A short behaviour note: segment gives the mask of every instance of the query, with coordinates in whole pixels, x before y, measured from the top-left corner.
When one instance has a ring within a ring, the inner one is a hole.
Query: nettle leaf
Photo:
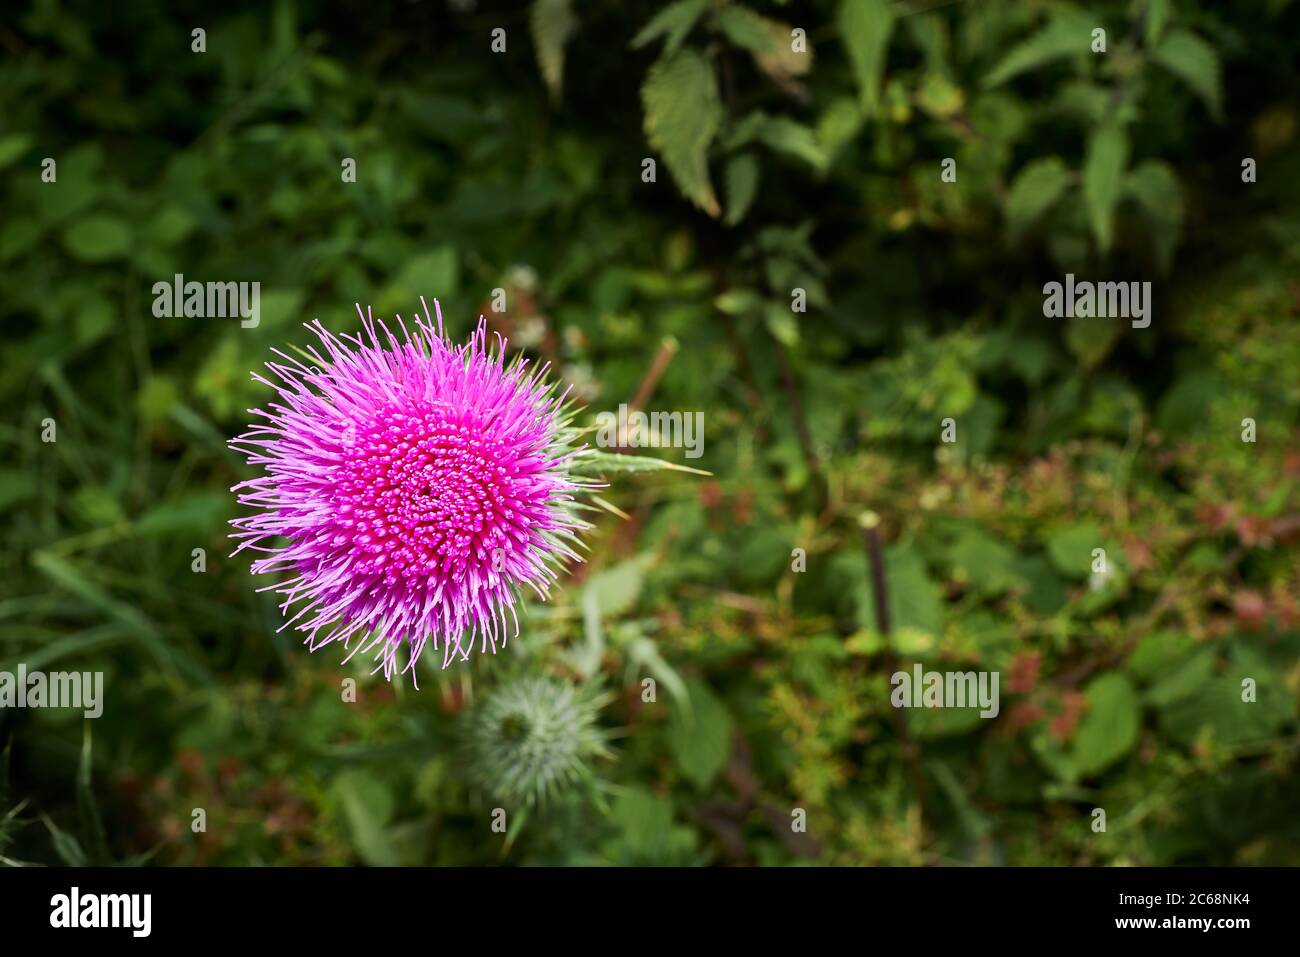
[[[1006,207],[1008,234],[1012,242],[1016,241],[1059,200],[1069,184],[1071,174],[1060,157],[1051,156],[1032,161],[1023,167],[1010,186]]]
[[[800,52],[795,51],[791,42],[792,29],[789,24],[767,18],[743,7],[732,5],[718,11],[715,21],[718,29],[734,44],[749,51],[759,69],[778,83],[786,83],[793,77],[806,74],[811,68],[813,56],[811,49]]]
[[[757,193],[760,174],[759,161],[751,154],[745,153],[734,156],[728,163],[724,173],[727,207],[724,221],[726,225],[733,226],[741,221],[750,207]]]
[[[864,113],[873,113],[879,108],[888,45],[894,24],[892,5],[888,0],[842,0],[837,18],[840,35],[845,45],[859,92],[859,100]]]
[[[1171,165],[1161,160],[1147,160],[1131,171],[1124,179],[1123,195],[1136,202],[1143,212],[1149,226],[1156,255],[1162,269],[1169,269],[1181,229],[1184,212],[1184,203],[1181,185]]]
[[[642,88],[645,130],[651,146],[660,152],[670,172],[684,195],[711,216],[718,217],[721,211],[709,178],[707,156],[709,147],[721,127],[723,112],[712,67],[703,55],[686,49],[670,59],[661,59],[652,67]]]
[[[985,78],[984,83],[987,89],[997,86],[1022,73],[1057,59],[1076,54],[1084,54],[1090,51],[1091,31],[1095,25],[1089,18],[1071,15],[1053,21],[1037,34],[1013,48]]]
[[[719,11],[716,18],[716,23],[719,29],[732,43],[756,53],[767,54],[775,51],[776,39],[767,28],[763,17],[746,8],[737,6],[728,6]]]
[[[1163,66],[1187,84],[1206,104],[1213,118],[1217,121],[1222,120],[1222,91],[1221,66],[1218,54],[1208,43],[1189,31],[1181,30],[1168,34],[1151,52],[1152,59]]]
[[[562,93],[563,69],[566,44],[578,28],[578,21],[572,9],[572,0],[534,0],[530,16],[531,31],[541,73],[553,100],[558,101]]]
[[[761,111],[754,111],[739,122],[725,139],[726,149],[733,149],[756,141],[762,143],[774,151],[805,161],[817,172],[824,172],[829,164],[829,157],[811,128],[784,116],[771,116]]]
[[[634,38],[631,43],[632,49],[638,49],[663,36],[667,37],[664,52],[665,56],[672,56],[680,47],[686,36],[709,7],[709,0],[679,0],[666,7],[650,20]]]
[[[1170,16],[1172,0],[1148,0],[1146,7],[1145,22],[1145,41],[1148,46],[1153,45],[1159,41]]]
[[[1123,128],[1115,124],[1108,124],[1097,129],[1089,140],[1083,171],[1083,191],[1093,232],[1102,253],[1109,249],[1113,240],[1115,209],[1122,191],[1124,171],[1129,158],[1129,140]]]

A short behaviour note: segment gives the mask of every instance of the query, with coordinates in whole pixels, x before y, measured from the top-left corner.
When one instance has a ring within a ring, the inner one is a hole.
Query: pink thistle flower
[[[358,640],[345,660],[365,648],[390,680],[397,671],[399,649],[406,647],[405,671],[412,671],[426,647],[443,650],[443,666],[506,642],[508,610],[518,636],[517,602],[524,585],[544,600],[565,561],[579,558],[570,546],[585,523],[576,518],[572,492],[587,487],[569,477],[569,461],[582,450],[567,448],[566,396],[545,381],[546,366],[528,373],[526,358],[503,364],[504,339],[489,351],[483,318],[465,345],[455,346],[444,337],[440,308],[435,298],[436,330],[421,297],[424,313],[410,333],[399,315],[400,339],[368,313],[361,316],[365,336],[335,336],[316,322],[306,325],[320,338],[326,356],[307,348],[313,368],[274,350],[286,363],[266,363],[283,384],[252,376],[277,391],[282,402],[249,412],[266,420],[229,444],[265,473],[233,487],[240,503],[260,510],[232,521],[237,549],[268,553],[250,564],[253,574],[290,572],[292,578],[264,587],[283,596],[282,613],[305,601],[279,630],[296,623],[312,652],[333,641]]]

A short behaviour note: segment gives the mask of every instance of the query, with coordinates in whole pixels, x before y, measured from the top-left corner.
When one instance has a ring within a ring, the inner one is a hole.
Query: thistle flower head
[[[572,512],[572,495],[582,485],[570,479],[567,466],[574,453],[560,439],[566,423],[565,399],[545,379],[546,368],[529,371],[527,360],[503,363],[504,339],[489,350],[483,319],[465,345],[454,345],[444,336],[440,309],[435,299],[436,329],[426,307],[410,331],[398,316],[399,335],[358,307],[365,334],[335,336],[317,321],[309,325],[324,350],[306,349],[309,365],[274,351],[285,361],[266,363],[277,382],[253,375],[276,391],[280,401],[250,412],[265,420],[229,444],[264,474],[234,486],[239,502],[258,511],[232,521],[239,547],[262,554],[251,563],[252,573],[285,573],[290,577],[269,586],[284,598],[280,608],[313,650],[334,641],[371,652],[388,679],[399,670],[399,652],[405,650],[405,670],[412,670],[426,647],[443,650],[443,665],[506,641],[508,611],[518,634],[516,606],[522,586],[544,598],[564,561],[576,558],[574,532],[585,526]]]
[[[573,784],[591,778],[590,760],[606,755],[605,736],[597,724],[600,708],[607,699],[588,686],[576,686],[550,677],[532,676],[506,682],[489,692],[482,701],[468,712],[465,742],[470,773],[483,789],[518,806],[534,804],[555,796]]]

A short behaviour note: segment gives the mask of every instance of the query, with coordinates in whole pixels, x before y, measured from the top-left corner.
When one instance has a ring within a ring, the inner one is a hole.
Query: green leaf
[[[980,594],[990,596],[999,594],[1026,583],[1016,570],[1016,553],[1008,546],[981,532],[970,532],[961,536],[949,551],[948,556],[955,577],[970,582]]]
[[[578,26],[578,20],[572,9],[572,0],[534,0],[530,18],[531,31],[541,73],[553,100],[558,101],[562,93],[563,70],[566,45]]]
[[[786,304],[778,302],[768,302],[764,311],[764,321],[767,328],[776,340],[791,348],[797,346],[799,339],[799,326],[794,314]]]
[[[384,830],[394,811],[394,799],[390,790],[372,774],[358,769],[342,771],[333,781],[332,792],[342,808],[358,852],[365,862],[373,866],[394,866],[400,863],[399,854]]]
[[[922,79],[916,93],[917,104],[929,115],[938,119],[945,119],[955,115],[963,109],[965,99],[962,89],[942,74],[935,72],[928,72]]]
[[[1121,194],[1124,171],[1127,165],[1129,153],[1128,137],[1123,128],[1116,124],[1107,124],[1095,130],[1089,141],[1083,171],[1083,191],[1093,232],[1103,253],[1109,249],[1113,239],[1115,208]]]
[[[1118,322],[1101,322],[1070,322],[1066,329],[1066,343],[1071,353],[1077,357],[1085,369],[1092,369],[1099,365],[1110,352],[1119,338],[1125,326]]]
[[[1206,104],[1213,118],[1217,121],[1222,120],[1222,84],[1220,59],[1214,48],[1190,31],[1180,30],[1167,35],[1151,52],[1152,59],[1166,68],[1190,87]]]
[[[1152,682],[1168,672],[1190,656],[1195,647],[1195,643],[1191,636],[1180,632],[1168,631],[1158,631],[1145,636],[1139,642],[1127,662],[1126,669],[1145,682]]]
[[[130,250],[132,238],[131,231],[126,222],[114,216],[106,214],[97,214],[79,220],[65,230],[63,236],[64,245],[75,258],[88,262],[101,262],[124,256]]]
[[[837,20],[840,36],[845,46],[859,93],[859,101],[864,112],[869,115],[874,114],[880,104],[887,50],[894,23],[893,5],[887,0],[841,0]]]
[[[824,152],[832,156],[855,137],[861,128],[863,121],[863,115],[857,101],[844,95],[832,101],[818,119],[816,130],[816,134]]]
[[[667,734],[669,749],[683,775],[701,789],[706,789],[726,764],[730,753],[731,719],[723,703],[704,682],[697,678],[688,680],[689,705],[675,701],[670,716]]]
[[[1135,201],[1143,211],[1150,229],[1158,261],[1165,270],[1169,268],[1183,222],[1184,206],[1182,188],[1171,165],[1161,160],[1147,160],[1135,168],[1124,178],[1123,195]]]
[[[1171,737],[1188,747],[1207,737],[1216,747],[1229,747],[1258,744],[1272,739],[1297,717],[1296,697],[1288,690],[1283,673],[1253,647],[1237,643],[1230,651],[1227,672],[1211,675],[1196,693],[1178,697],[1160,710],[1160,727]],[[1256,701],[1243,701],[1242,681],[1248,677],[1256,682]]]
[[[1145,15],[1145,43],[1149,46],[1156,44],[1160,39],[1167,24],[1171,13],[1172,0],[1147,0]]]
[[[784,117],[770,117],[762,125],[758,134],[760,140],[774,150],[805,161],[818,172],[824,172],[829,163],[829,158],[820,145],[811,129],[797,122]]]
[[[1073,740],[1074,767],[1080,777],[1087,777],[1099,772],[1124,756],[1136,745],[1140,726],[1140,707],[1137,695],[1129,679],[1120,673],[1108,673],[1095,678],[1085,689],[1088,710],[1080,722]]]
[[[726,225],[733,226],[741,221],[750,207],[757,193],[760,175],[758,160],[751,154],[745,153],[734,156],[728,163],[724,172],[727,206],[724,221]]]
[[[673,804],[669,798],[654,793],[642,787],[633,787],[622,789],[610,810],[609,821],[619,831],[619,838],[607,845],[606,851],[617,863],[644,865],[686,863],[685,856],[694,846],[694,833],[690,828],[673,826]]]
[[[721,125],[723,112],[712,67],[702,55],[688,49],[667,60],[661,60],[652,67],[642,89],[645,130],[651,146],[659,151],[683,194],[712,217],[720,216],[720,209],[709,178],[707,159],[708,150]]]
[[[1172,670],[1153,686],[1147,693],[1147,701],[1156,707],[1161,708],[1198,692],[1212,676],[1216,657],[1213,648],[1203,648],[1179,667]]]
[[[643,578],[641,561],[633,559],[604,570],[591,577],[585,587],[587,592],[592,595],[601,614],[607,617],[616,617],[625,613],[634,606],[641,589]]]
[[[436,297],[444,300],[455,295],[459,287],[460,269],[459,253],[453,244],[443,244],[410,260],[393,281],[385,296],[403,303],[402,309],[418,308],[419,296],[424,295],[432,308],[432,300]]]
[[[1006,207],[1008,234],[1013,243],[1022,237],[1027,230],[1059,200],[1069,183],[1069,173],[1063,161],[1056,155],[1031,161],[1022,168],[1010,186]]]
[[[1091,31],[1095,25],[1089,18],[1071,15],[1053,21],[1037,34],[1013,48],[984,79],[985,88],[995,87],[1024,72],[1066,56],[1088,53],[1090,49]]]
[[[5,469],[0,471],[0,509],[7,509],[34,496],[39,488],[36,477],[32,472],[19,469]]]
[[[943,607],[941,592],[930,576],[925,563],[919,552],[909,544],[899,544],[885,550],[886,589],[892,628],[896,631],[910,627],[933,637],[937,637],[942,633]],[[875,627],[874,615],[870,610],[873,606],[868,581],[862,584],[866,608],[860,610],[859,616],[863,624]],[[864,611],[872,617],[862,618]]]
[[[1098,527],[1090,522],[1083,522],[1055,530],[1047,540],[1047,547],[1050,558],[1057,569],[1070,578],[1079,579],[1087,578],[1091,574],[1092,558],[1092,550],[1099,547],[1104,547]]]
[[[1056,530],[1048,540],[1048,553],[1053,563],[1063,574],[1075,579],[1086,579],[1092,572],[1092,550],[1102,548],[1101,530],[1088,520]]]
[[[652,42],[661,36],[667,36],[664,52],[664,56],[672,56],[680,47],[685,38],[698,20],[709,7],[709,0],[678,0],[663,9],[644,26],[633,39],[631,45],[633,49],[640,48]]]
[[[18,132],[0,136],[0,170],[9,166],[24,154],[30,147],[34,139],[31,134]]]
[[[768,28],[763,17],[746,8],[734,5],[725,7],[716,15],[716,24],[723,34],[734,44],[759,54],[768,54],[776,51],[776,40],[773,34]]]

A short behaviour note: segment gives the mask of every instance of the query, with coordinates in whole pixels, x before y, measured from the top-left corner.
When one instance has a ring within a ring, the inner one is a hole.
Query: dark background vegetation
[[[0,508],[0,668],[105,670],[104,717],[49,710],[0,713],[9,769],[0,798],[0,853],[7,861],[202,864],[494,863],[1269,864],[1300,862],[1298,799],[1300,412],[1300,3],[1194,0],[743,3],[282,3],[7,3],[0,19]],[[224,445],[266,395],[249,377],[275,347],[308,342],[303,320],[353,332],[356,301],[408,315],[420,294],[438,297],[458,338],[482,313],[517,346],[554,363],[595,414],[637,395],[659,356],[670,357],[647,407],[705,411],[705,457],[652,453],[712,472],[615,475],[605,496],[630,516],[600,518],[589,556],[503,652],[400,687],[299,645],[224,538],[244,466]],[[487,691],[523,672],[599,682],[614,695],[600,721],[613,736],[598,799],[553,800],[505,837],[489,829],[493,797],[461,761],[459,724]],[[892,710],[887,696],[894,665],[1001,672],[1002,712]],[[1154,282],[1153,324],[1043,318],[1042,285],[1065,276]],[[189,279],[261,281],[262,323],[153,317],[151,285],[180,271]],[[861,522],[879,521],[893,629],[877,630]],[[358,703],[341,703],[341,678],[359,680]],[[794,27],[806,30],[810,54],[789,53]],[[1092,28],[1107,29],[1107,53],[1090,52]],[[191,53],[192,28],[207,29],[207,53]],[[358,182],[341,183],[342,158],[356,158]],[[57,159],[57,183],[40,182],[43,158]],[[492,289],[507,290],[507,313],[490,312]],[[642,182],[642,158],[657,158],[657,181]],[[207,573],[191,572],[192,549],[206,549]],[[1257,681],[1258,701],[1241,702],[1242,678]],[[57,443],[40,442],[44,418],[57,421]],[[1242,182],[1244,157],[1258,161],[1258,182]],[[507,30],[507,52],[490,52],[495,27]]]

